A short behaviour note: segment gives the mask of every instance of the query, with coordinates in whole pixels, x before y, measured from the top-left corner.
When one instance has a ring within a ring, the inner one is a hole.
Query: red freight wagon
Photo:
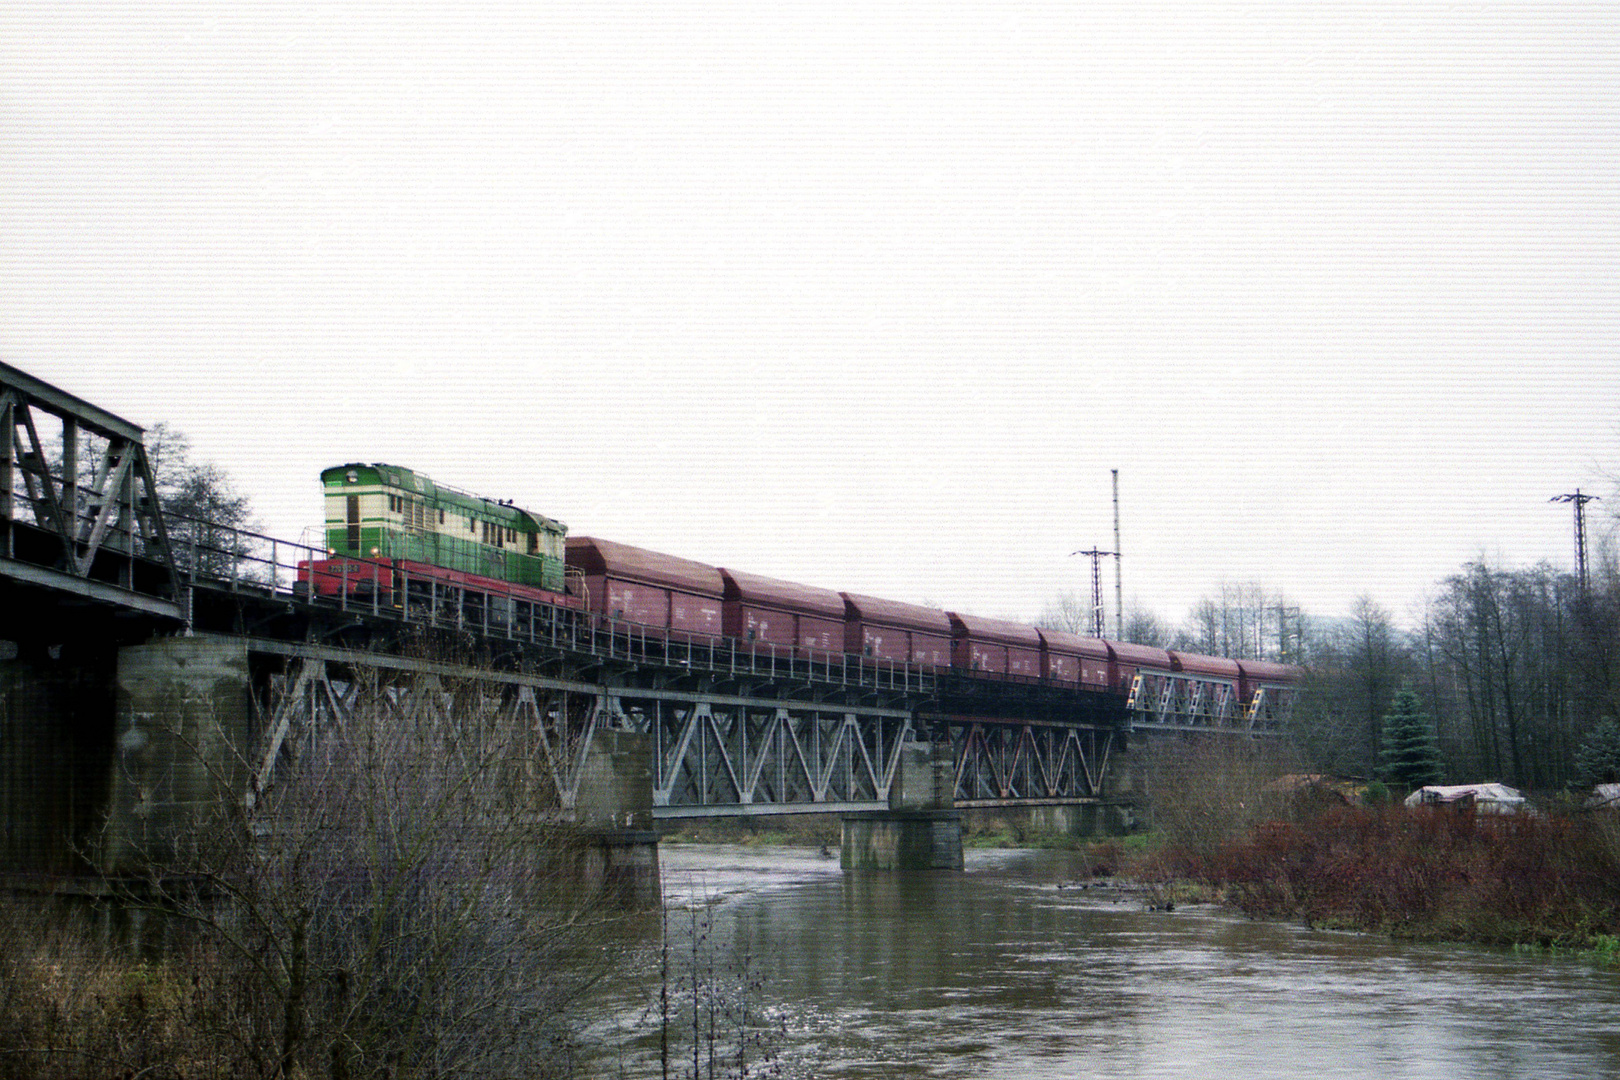
[[[1298,682],[1301,673],[1299,668],[1269,661],[1243,660],[1238,662],[1241,674],[1239,697],[1246,706],[1252,704],[1256,693],[1261,687],[1291,688]]]
[[[1240,669],[1237,661],[1225,658],[1175,651],[1170,653],[1173,670],[1190,677],[1207,681],[1227,682],[1236,685],[1240,677]]]
[[[1169,674],[1173,669],[1170,655],[1165,649],[1129,643],[1109,642],[1112,659],[1110,678],[1111,684],[1122,692],[1128,692],[1136,675],[1141,672],[1151,675]]]
[[[844,650],[858,656],[941,667],[950,665],[952,625],[949,616],[941,610],[845,592],[841,594],[845,604],[845,627]]]
[[[1045,645],[1043,676],[1051,680],[1102,688],[1110,686],[1109,670],[1110,658],[1108,644],[1101,639],[1089,638],[1057,630],[1038,629]]]
[[[950,616],[954,627],[952,661],[953,668],[965,672],[980,672],[1036,679],[1042,677],[1041,636],[1035,628],[1002,620],[989,619],[952,612]]]
[[[724,582],[718,570],[700,563],[615,542],[589,537],[569,537],[566,542],[566,562],[585,576],[588,609],[612,618],[699,635],[719,637],[723,630],[723,604]]]
[[[720,573],[724,581],[724,634],[740,641],[763,643],[787,648],[841,653],[844,647],[845,605],[842,596],[836,592],[722,568]]]

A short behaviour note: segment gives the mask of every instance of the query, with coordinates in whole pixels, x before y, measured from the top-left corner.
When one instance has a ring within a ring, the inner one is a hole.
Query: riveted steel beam
[[[0,573],[103,602],[177,620],[182,618],[181,591],[140,427],[6,364],[0,364],[0,535]],[[56,444],[41,434],[41,416],[56,419],[61,431]],[[95,460],[81,459],[82,449],[91,449]],[[22,573],[21,564],[35,568]]]

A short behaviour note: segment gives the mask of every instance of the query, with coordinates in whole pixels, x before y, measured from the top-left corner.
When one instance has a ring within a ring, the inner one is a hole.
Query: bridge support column
[[[117,874],[176,862],[176,845],[216,819],[226,800],[240,800],[247,789],[252,710],[246,644],[238,639],[199,636],[169,639],[119,649],[112,780],[107,825],[99,847],[100,870]]]
[[[843,818],[841,863],[844,870],[963,870],[961,813],[952,808],[951,792],[954,781],[950,746],[913,742],[901,747],[890,794],[890,810],[856,813]]]
[[[77,655],[61,646],[31,645],[0,639],[0,833],[0,876],[8,884],[31,888],[49,888],[58,880],[86,872],[84,853],[98,837],[106,807],[108,769],[111,752],[115,661],[111,650]]]
[[[1129,831],[1132,819],[1128,806],[1104,802],[1088,803],[1030,807],[1029,812],[1031,833],[1088,838],[1122,835]]]
[[[622,906],[637,910],[656,907],[662,902],[657,842],[658,836],[652,821],[652,761],[648,735],[617,730],[596,731],[580,779],[575,809],[581,832],[579,874],[588,889],[601,890]]]

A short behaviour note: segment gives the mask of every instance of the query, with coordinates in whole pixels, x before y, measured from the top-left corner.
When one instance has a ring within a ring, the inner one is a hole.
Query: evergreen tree
[[[1382,751],[1380,757],[1380,775],[1385,781],[1409,790],[1436,783],[1441,779],[1441,760],[1432,717],[1423,711],[1421,701],[1413,691],[1404,688],[1397,693],[1382,723]]]
[[[1584,789],[1598,784],[1620,782],[1620,725],[1613,720],[1605,720],[1590,733],[1577,750],[1575,761],[1575,783]]]

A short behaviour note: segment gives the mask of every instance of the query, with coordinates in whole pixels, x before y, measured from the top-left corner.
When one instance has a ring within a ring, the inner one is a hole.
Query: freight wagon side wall
[[[797,617],[791,613],[757,605],[728,603],[726,607],[728,611],[736,610],[736,617],[727,619],[726,634],[746,643],[766,644],[790,649],[795,645],[797,637]]]
[[[864,657],[903,663],[908,661],[912,654],[911,634],[904,630],[863,621],[851,624],[853,647],[848,650]]]
[[[670,627],[670,595],[668,590],[607,576],[603,593],[605,601],[604,613],[612,618],[663,628]]]
[[[835,653],[843,651],[845,627],[843,622],[801,614],[798,618],[798,643],[801,648],[822,652]]]
[[[934,635],[915,631],[911,636],[911,661],[919,665],[942,667],[948,666],[952,663],[951,638],[941,635]]]
[[[669,589],[669,625],[671,629],[689,634],[716,637],[723,636],[723,603],[719,597],[705,596]]]

